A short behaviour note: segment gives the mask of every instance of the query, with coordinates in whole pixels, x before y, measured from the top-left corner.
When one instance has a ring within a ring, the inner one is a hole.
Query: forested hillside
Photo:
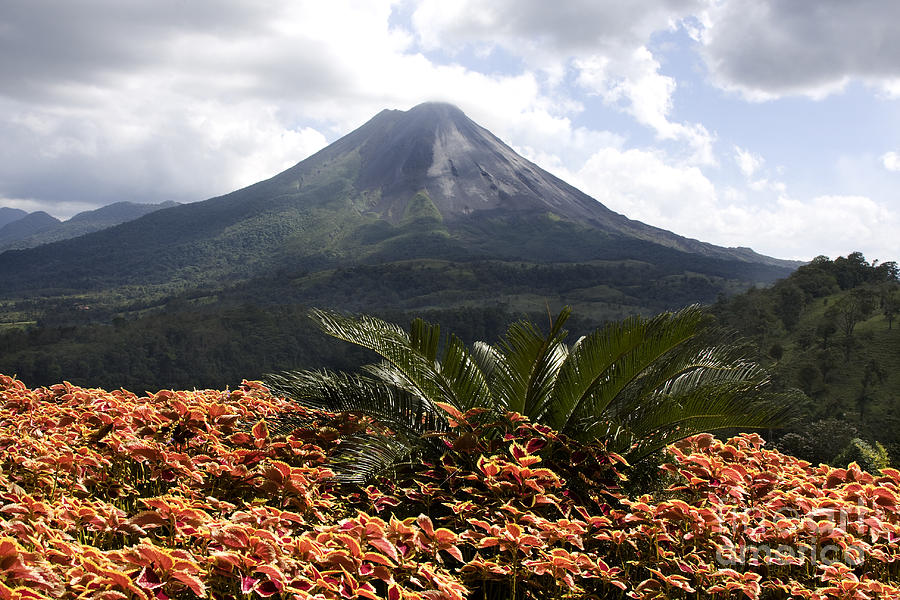
[[[382,315],[402,325],[419,316],[444,325],[468,341],[495,341],[509,322],[524,316],[536,318],[569,304],[574,310],[573,331],[582,332],[601,323],[635,314],[650,315],[691,304],[712,302],[718,294],[739,292],[744,284],[715,271],[716,260],[709,260],[712,274],[682,273],[680,265],[623,259],[574,263],[540,263],[512,260],[455,261],[431,259],[366,264],[311,273],[299,269],[223,289],[205,289],[182,293],[172,298],[153,298],[129,302],[114,294],[80,295],[12,301],[0,306],[7,326],[0,325],[0,372],[14,373],[31,385],[49,385],[63,378],[82,385],[137,389],[222,387],[278,369],[306,367],[348,367],[352,358],[332,349],[305,317],[310,306]]]
[[[781,448],[808,460],[844,462],[847,457],[868,454],[884,462],[886,454],[895,462],[900,458],[900,327],[897,322],[900,311],[900,287],[897,263],[869,261],[859,252],[833,260],[820,256],[771,288],[754,290],[716,303],[711,309],[720,323],[736,331],[755,347],[760,360],[770,365],[780,386],[800,388],[807,398],[793,427],[775,434]]]

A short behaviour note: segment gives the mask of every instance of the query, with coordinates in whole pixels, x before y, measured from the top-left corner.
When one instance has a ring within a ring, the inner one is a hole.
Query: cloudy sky
[[[384,108],[407,109],[425,100],[450,101],[530,159],[586,191],[613,210],[684,235],[727,246],[749,246],[768,255],[803,259],[862,250],[869,259],[900,260],[900,2],[893,0],[415,0],[305,1],[265,0],[4,0],[0,13],[0,206],[46,211],[60,218],[120,200],[147,202],[203,200],[271,176],[344,135]]]

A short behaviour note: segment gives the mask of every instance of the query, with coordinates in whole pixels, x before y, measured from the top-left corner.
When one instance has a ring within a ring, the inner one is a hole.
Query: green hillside
[[[758,349],[759,359],[771,365],[780,386],[802,389],[807,398],[793,426],[776,434],[782,449],[814,462],[836,460],[855,437],[877,450],[877,443],[882,444],[895,463],[900,457],[900,324],[900,286],[895,262],[869,263],[860,252],[832,260],[819,257],[790,276],[767,289],[755,289],[715,304],[712,311],[721,324],[735,330]]]

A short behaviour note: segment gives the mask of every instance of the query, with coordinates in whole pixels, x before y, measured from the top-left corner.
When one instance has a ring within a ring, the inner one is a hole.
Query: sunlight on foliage
[[[664,473],[669,489],[650,496],[628,497],[621,486],[628,465],[600,443],[581,443],[514,413],[488,419],[483,411],[452,409],[440,459],[412,464],[368,485],[340,484],[326,464],[345,440],[373,426],[370,420],[313,411],[273,395],[257,382],[245,382],[237,391],[163,391],[145,396],[62,384],[33,390],[11,377],[0,378],[0,589],[0,599],[95,598],[104,600],[190,598],[376,599],[576,598],[689,599],[785,598],[832,599],[899,598],[900,472],[889,468],[870,474],[854,463],[845,468],[817,467],[765,447],[758,435],[743,435],[724,442],[704,433],[670,446]],[[294,428],[280,417],[295,414]]]

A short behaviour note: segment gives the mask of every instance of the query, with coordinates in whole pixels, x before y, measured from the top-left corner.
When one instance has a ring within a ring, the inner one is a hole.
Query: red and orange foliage
[[[187,598],[393,599],[536,598],[783,598],[840,599],[899,598],[900,473],[890,469],[874,476],[851,464],[846,470],[815,466],[764,448],[760,438],[749,434],[723,442],[704,434],[670,447],[671,464],[664,467],[668,490],[632,499],[620,493],[622,459],[597,445],[581,446],[514,414],[495,424],[476,411],[452,414],[456,437],[447,438],[447,453],[430,463],[421,461],[363,488],[340,488],[326,463],[342,437],[371,425],[347,416],[308,413],[250,381],[234,391],[165,391],[146,396],[61,385],[32,390],[8,376],[0,381],[0,599],[93,598],[104,600]],[[265,421],[287,411],[305,415],[306,425],[287,436],[272,436]]]

